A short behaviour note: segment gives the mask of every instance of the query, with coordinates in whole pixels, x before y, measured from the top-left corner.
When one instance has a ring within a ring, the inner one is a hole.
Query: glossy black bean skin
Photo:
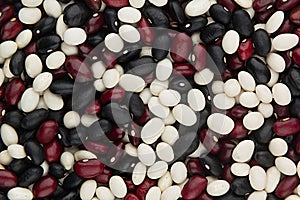
[[[226,66],[224,59],[225,55],[225,53],[222,48],[222,47],[216,45],[212,45],[207,47],[207,53],[206,64],[209,69],[216,74],[221,74],[225,72]]]
[[[36,129],[32,130],[24,130],[22,134],[20,134],[19,139],[19,143],[23,145],[24,143],[30,139],[33,139],[35,137]]]
[[[215,4],[211,6],[209,10],[210,15],[214,20],[215,21],[224,25],[228,24],[229,22],[230,24],[231,17],[231,13],[222,6],[223,5],[217,4]]]
[[[99,44],[104,41],[106,35],[107,35],[106,31],[101,30],[99,31],[98,32],[93,34],[89,34],[86,41],[87,43],[93,46],[97,46]]]
[[[156,64],[153,59],[152,57],[148,56],[144,56],[136,60],[130,61],[126,66],[126,73],[134,74],[135,75],[139,76],[143,76],[147,75],[155,70],[156,66]]]
[[[183,9],[179,2],[180,1],[174,0],[173,0],[169,2],[169,10],[171,15],[174,20],[180,24],[182,24],[186,21],[186,17]]]
[[[84,179],[78,176],[75,172],[72,172],[64,179],[63,184],[63,188],[69,190],[76,189],[83,183]]]
[[[47,34],[51,32],[55,29],[56,23],[56,19],[52,17],[44,17],[36,24],[35,25],[33,29],[33,35],[36,37],[40,37]]]
[[[14,111],[7,112],[4,117],[3,122],[8,124],[12,126],[12,127],[16,129],[16,131],[20,130],[21,126],[21,123],[24,117],[22,113],[21,112],[17,110],[12,110]]]
[[[254,159],[263,167],[268,168],[274,165],[274,161],[275,159],[273,155],[268,151],[259,151],[254,154]]]
[[[256,81],[257,84],[265,84],[270,80],[271,76],[270,71],[264,63],[263,61],[258,58],[254,57],[252,57],[247,61],[246,65],[246,69],[253,77]]]
[[[127,109],[123,108],[117,103],[116,103],[113,102],[106,105],[102,108],[101,113],[100,113],[102,118],[105,118],[117,124],[118,125],[122,125],[127,124],[132,121],[129,111]]]
[[[275,122],[275,118],[269,118],[267,119],[266,119],[262,127],[257,130],[256,130],[251,133],[255,136],[255,140],[260,143],[265,144],[269,143],[272,138],[274,133],[273,132],[273,125]]]
[[[27,158],[22,158],[24,159],[15,159],[8,165],[8,169],[12,171],[18,175],[20,175],[26,170],[32,166],[32,162]]]
[[[33,140],[28,140],[28,141],[24,143],[24,145],[25,151],[28,156],[30,156],[31,160],[32,160],[33,164],[38,165],[42,164],[44,162],[45,158],[45,154],[44,150],[41,145],[37,142]]]
[[[253,25],[252,25],[250,16],[249,15],[247,12],[241,9],[240,9],[236,11],[232,14],[232,20],[234,28],[239,34],[242,38],[245,38],[251,36],[254,31]]]
[[[73,98],[73,102],[72,107],[74,110],[81,110],[85,109],[88,104],[93,100],[94,100],[95,96],[94,96],[96,92],[92,82],[87,82],[89,83],[76,83],[76,87],[75,85],[73,92],[73,95],[76,95],[76,98]]]
[[[78,191],[72,191],[70,192],[69,192],[65,195],[62,197],[58,199],[62,200],[71,200],[78,199],[79,198],[79,194]]]
[[[215,199],[220,200],[245,200],[245,198],[243,197],[238,196],[233,193],[233,192],[230,191],[224,195]]]
[[[134,93],[130,93],[127,95],[127,99],[129,99],[129,111],[132,115],[133,113],[134,118],[140,118],[144,113],[144,104],[142,100],[138,94]]]
[[[140,53],[142,49],[141,45],[139,43],[135,43],[133,44],[129,44],[124,47],[122,51],[118,56],[118,58],[117,58],[119,63],[126,63],[132,60],[135,60],[139,58]]]
[[[210,44],[214,42],[218,39],[222,37],[225,33],[225,28],[222,24],[218,23],[211,23],[203,28],[202,32],[200,33],[200,37],[202,41],[206,44]]]
[[[102,119],[95,122],[89,127],[87,132],[89,141],[90,140],[95,141],[103,140],[104,137],[106,137],[105,135],[110,133],[112,130],[112,123],[109,121],[105,119]]]
[[[188,33],[191,34],[197,31],[199,31],[207,25],[208,21],[206,17],[200,16],[199,17],[195,17],[187,20],[181,25],[179,25],[179,29]]]
[[[175,77],[170,81],[169,88],[177,91],[182,94],[183,93],[187,93],[192,87],[191,83],[184,77],[178,76]]]
[[[151,23],[153,27],[169,28],[169,23],[170,23],[168,18],[164,11],[160,8],[154,7],[155,6],[150,6],[146,8],[145,7],[144,13],[145,17],[150,20]]]
[[[170,47],[171,43],[171,40],[169,36],[166,32],[158,32],[158,33],[155,38],[153,42],[151,51],[152,53],[153,58],[154,58],[159,61],[163,59],[167,56],[169,52],[168,51]]]
[[[39,53],[44,54],[52,52],[56,50],[60,47],[61,39],[58,35],[54,34],[52,35],[44,36],[37,40],[36,46]]]
[[[68,140],[69,131],[68,129],[62,126],[59,126],[58,131],[58,137],[59,141],[63,144],[64,147],[71,147],[71,145],[69,139]]]
[[[218,177],[222,175],[223,171],[221,163],[217,157],[211,154],[208,154],[203,157],[200,157],[200,162],[201,164],[211,175],[216,176]]]
[[[18,180],[19,186],[23,187],[27,187],[32,184],[38,181],[41,177],[44,171],[42,167],[38,166],[34,166],[28,169],[23,173],[21,175]]]
[[[198,134],[197,134],[194,132],[187,132],[183,135],[174,143],[173,148],[175,156],[175,158],[185,157],[193,152],[198,148],[199,144],[199,139]]]
[[[69,134],[68,137],[68,139],[71,145],[81,145],[87,140],[87,136],[88,137],[85,129],[78,128],[76,129],[72,129]]]
[[[117,15],[117,11],[115,9],[108,7],[106,7],[104,11],[104,16],[105,22],[108,28],[109,32],[113,32],[117,33],[120,26],[120,22]]]
[[[64,15],[63,20],[68,26],[73,27],[83,26],[87,21],[92,13],[90,11],[84,3],[75,3],[67,6],[64,10]]]
[[[65,79],[60,79],[58,80],[54,80],[51,84],[49,88],[50,88],[50,91],[56,94],[59,94],[63,96],[67,95],[71,95],[73,91],[73,82],[70,81]]]
[[[25,67],[25,61],[26,57],[25,53],[21,50],[19,50],[14,54],[13,55],[10,61],[9,67],[12,74],[16,76],[20,76],[23,71],[24,71]]]
[[[252,37],[252,41],[254,45],[254,47],[255,53],[259,55],[264,57],[270,52],[271,48],[271,41],[269,37],[267,32],[266,31],[262,29],[259,29],[255,31]]]
[[[23,129],[30,130],[37,129],[41,124],[42,123],[47,119],[48,115],[48,110],[44,109],[38,109],[29,113],[23,118],[21,122],[21,126]]]
[[[55,177],[59,179],[64,177],[66,172],[66,169],[59,163],[51,163],[49,167],[49,173]]]
[[[243,196],[247,194],[250,194],[253,190],[250,184],[249,179],[248,177],[241,177],[243,178],[237,177],[239,178],[235,178],[233,182],[231,184],[231,189],[236,195]]]

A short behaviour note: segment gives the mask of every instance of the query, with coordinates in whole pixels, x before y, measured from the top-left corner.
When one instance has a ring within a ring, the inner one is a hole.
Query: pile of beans
[[[69,200],[112,200],[116,199],[135,200],[280,200],[300,200],[300,0],[104,0],[0,0],[0,200],[27,200],[34,199]]]

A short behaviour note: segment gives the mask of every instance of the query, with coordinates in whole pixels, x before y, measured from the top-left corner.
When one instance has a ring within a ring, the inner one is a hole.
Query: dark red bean
[[[277,35],[279,34],[292,32],[295,26],[289,19],[290,18],[286,18],[283,22],[279,29],[277,30],[275,34]]]
[[[200,177],[202,176],[194,175],[196,176],[192,176],[184,186],[181,192],[182,197],[187,200],[191,200],[197,198],[205,189],[207,185],[207,179],[204,177]]]
[[[206,65],[206,56],[207,52],[205,46],[202,44],[198,44],[194,46],[193,51],[192,57],[193,63],[194,68],[198,71],[200,71],[204,69]]]
[[[107,155],[101,157],[101,158],[105,157],[106,162],[105,164],[109,166],[113,166],[117,164],[122,158],[122,157],[124,154],[125,145],[124,142],[120,141],[116,141],[118,142],[114,142],[112,146],[111,145],[110,150]]]
[[[16,186],[18,182],[18,179],[16,175],[11,171],[3,169],[0,169],[0,188],[11,188]]]
[[[148,21],[145,17],[144,17],[143,16],[138,24],[139,31],[141,36],[141,40],[146,44],[152,44],[152,43],[154,40],[154,33],[153,29]]]
[[[83,82],[90,81],[93,79],[93,75],[90,67],[83,59],[77,56],[69,56],[66,61],[65,64],[65,68],[71,75],[76,81]]]
[[[96,12],[100,10],[102,2],[101,0],[85,0],[86,5],[92,10]]]
[[[129,140],[132,145],[136,147],[138,147],[141,142],[141,127],[138,125],[134,123],[132,123],[128,126],[129,127],[125,129],[129,137]]]
[[[273,7],[273,6],[276,2],[276,0],[254,0],[253,5],[252,3],[253,9],[257,12],[262,12],[272,7]]]
[[[213,200],[213,198],[205,192],[201,194],[197,199],[198,200]]]
[[[98,183],[107,184],[108,184],[109,180],[112,175],[112,170],[106,167],[105,167],[102,173],[102,174],[99,175],[94,178]]]
[[[193,65],[192,65],[188,63],[176,63],[175,65],[174,63],[173,69],[173,73],[180,76],[186,76],[184,77],[191,76],[196,72],[196,71]]]
[[[293,63],[293,60],[291,56],[290,55],[291,52],[289,51],[285,51],[287,52],[282,52],[280,55],[284,58],[286,66],[286,69],[289,69]]]
[[[217,2],[225,7],[232,13],[237,9],[240,7],[232,0],[218,0]]]
[[[97,100],[92,101],[90,104],[89,104],[85,110],[85,113],[88,114],[92,115],[100,113],[101,109],[101,105],[99,101]]]
[[[275,195],[280,198],[285,198],[292,193],[294,189],[298,186],[299,182],[299,179],[297,175],[294,176],[288,177],[286,177],[281,180],[275,191]]]
[[[234,180],[235,178],[233,174],[231,172],[231,166],[232,165],[228,164],[224,166],[223,171],[222,178],[227,181],[227,182],[231,184]]]
[[[205,174],[205,170],[201,165],[199,159],[197,159],[193,158],[188,161],[186,165],[187,167],[188,172],[190,176],[197,175],[203,175],[203,177],[206,173]]]
[[[49,175],[42,177],[36,184],[35,182],[33,189],[33,193],[36,198],[44,198],[49,196],[54,193],[57,187],[58,181],[53,177]]]
[[[23,26],[21,22],[18,19],[14,18],[4,24],[1,29],[1,39],[4,40],[10,40],[16,37],[20,32],[23,28]]]
[[[300,44],[300,28],[298,28],[294,30],[294,34],[296,34],[299,38],[298,47]]]
[[[17,104],[21,98],[23,91],[24,93],[25,87],[24,83],[21,79],[17,78],[16,78],[11,81],[10,81],[6,87],[5,93],[5,97],[4,98],[7,104],[13,106],[17,105]]]
[[[57,134],[58,127],[58,123],[52,120],[49,120],[42,123],[37,132],[36,135],[37,140],[42,144],[50,143]]]
[[[44,144],[44,148],[46,156],[46,160],[50,163],[54,162],[58,162],[63,151],[63,148],[60,142],[56,139],[52,140],[49,144],[48,142],[45,146]]]
[[[105,144],[103,144],[99,142],[95,142],[87,141],[89,142],[85,142],[84,145],[86,148],[87,149],[90,151],[94,152],[95,153],[102,154],[102,155],[107,153],[109,149],[109,146]]]
[[[105,92],[104,91],[100,97],[100,101],[102,104],[106,104],[113,101],[114,102],[119,102],[123,100],[126,94],[125,90],[123,88],[119,87],[115,87],[115,88],[107,90]]]
[[[256,12],[254,18],[260,23],[266,23],[267,21],[270,17],[275,11],[275,10],[273,7],[265,11],[261,12]]]
[[[227,163],[231,162],[231,158],[232,152],[236,145],[232,142],[230,141],[226,141],[221,144],[221,148],[218,155],[217,155],[219,159],[222,163]]]
[[[144,107],[144,112],[143,116],[142,116],[138,119],[135,120],[136,123],[142,126],[143,125],[151,119],[152,115],[152,114],[149,110],[147,106]]]
[[[229,67],[234,70],[239,70],[243,68],[244,66],[244,62],[239,58],[238,54],[234,53],[236,54],[228,55],[227,56],[227,61],[228,67]]]
[[[235,139],[241,139],[247,136],[248,134],[248,130],[244,127],[242,122],[240,121],[236,121],[235,124],[234,129],[231,131],[230,136],[231,137]]]
[[[298,163],[300,159],[298,152],[295,152],[295,150],[291,148],[290,147],[286,155],[286,156],[296,163]]]
[[[287,1],[283,0],[278,0],[276,3],[276,5],[277,9],[286,11],[291,9],[293,8],[300,3],[300,0],[291,0]]]
[[[221,77],[224,82],[229,79],[233,78],[234,74],[233,71],[227,68],[228,69],[224,69],[226,70],[221,74]]]
[[[293,60],[299,67],[300,65],[300,47],[299,47],[295,49],[294,48],[292,55]]]
[[[137,187],[135,195],[141,200],[145,200],[146,195],[150,188],[156,185],[156,181],[152,180],[148,178],[147,178]]]
[[[190,37],[184,33],[178,33],[172,42],[171,49],[170,48],[171,56],[175,62],[185,62],[187,59],[191,51],[192,47],[192,41]]]
[[[74,170],[80,177],[85,178],[93,178],[99,175],[103,172],[104,168],[104,164],[99,160],[95,159],[91,159],[85,162],[83,161],[79,161],[74,164]]]
[[[83,57],[89,61],[91,62],[95,62],[95,61],[99,60],[100,56],[99,55],[98,49],[86,43],[84,43],[78,46],[78,51],[79,55]]]
[[[275,104],[274,109],[274,113],[276,113],[277,117],[280,118],[286,118],[290,116],[289,107],[287,106],[281,106],[277,104]]]
[[[249,39],[245,39],[247,40],[242,41],[238,49],[238,55],[241,60],[244,61],[248,60],[250,58],[254,52],[253,43],[252,45],[252,41],[249,37]]]
[[[129,1],[127,0],[103,0],[107,6],[113,7],[115,8],[119,8],[124,7],[128,5],[129,5]]]
[[[125,178],[125,183],[127,187],[128,191],[133,192],[135,191],[135,186],[133,182],[130,178],[126,179]]]
[[[139,199],[136,195],[132,194],[128,193],[130,194],[128,194],[125,196],[125,200],[139,200]]]
[[[101,56],[102,58],[102,60],[107,67],[108,69],[109,67],[109,69],[114,67],[117,63],[117,56],[113,53],[107,50],[103,52]]]
[[[86,23],[85,26],[85,30],[87,34],[91,34],[95,33],[100,30],[101,26],[102,27],[104,23],[104,18],[102,14],[101,13],[97,13],[95,14],[91,17],[89,19]]]
[[[299,25],[300,25],[300,6],[296,6],[298,7],[293,8],[290,13],[289,18],[294,24]]]
[[[273,131],[279,136],[287,136],[295,134],[300,131],[300,120],[296,118],[289,118],[287,119],[280,119],[275,122],[273,126]]]
[[[200,139],[203,144],[209,152],[213,154],[217,154],[220,150],[221,146],[218,142],[218,135],[213,132],[212,131],[208,129],[205,129],[200,132]]]
[[[14,7],[11,5],[5,4],[7,5],[2,5],[0,8],[0,14],[1,12],[0,19],[0,26],[1,26],[6,22],[13,17],[14,11]]]

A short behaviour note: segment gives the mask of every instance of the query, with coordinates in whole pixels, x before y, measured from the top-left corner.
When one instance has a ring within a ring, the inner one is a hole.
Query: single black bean
[[[137,157],[134,157],[127,154],[125,154],[119,162],[114,165],[114,169],[118,170],[119,173],[124,174],[131,175],[133,170],[135,166],[139,161]]]
[[[227,192],[225,195],[215,198],[218,200],[246,200],[244,199],[246,198],[242,197],[236,195],[231,191]]]
[[[251,193],[253,190],[250,184],[249,178],[247,177],[241,177],[243,178],[237,177],[239,178],[235,178],[231,184],[231,189],[235,194],[240,196],[244,196]]]
[[[35,25],[33,29],[33,33],[35,37],[40,37],[44,35],[48,34],[54,30],[56,25],[56,19],[52,17],[45,17],[35,24]]]
[[[25,151],[28,156],[30,156],[31,160],[32,160],[33,164],[38,165],[42,164],[44,162],[45,158],[45,154],[44,150],[41,145],[37,142],[33,140],[28,140],[28,141],[24,143],[24,145]]]
[[[263,125],[259,129],[252,132],[253,133],[251,134],[255,136],[255,140],[260,143],[265,144],[269,143],[272,138],[274,133],[273,132],[273,125],[275,122],[275,118],[271,117],[271,118],[266,119]]]
[[[69,133],[69,129],[66,128],[62,126],[59,126],[58,131],[58,138],[65,148],[66,147],[71,147],[70,141],[69,141],[68,137]]]
[[[246,66],[246,70],[253,76],[256,81],[257,84],[265,84],[270,80],[271,76],[270,71],[267,67],[265,63],[260,59],[256,57],[252,57],[247,61]]]
[[[294,140],[294,135],[290,135],[285,137],[284,138],[284,139],[287,143],[288,145],[292,145],[292,144]]]
[[[38,109],[29,113],[25,116],[21,122],[21,127],[24,129],[28,130],[32,130],[37,128],[47,119],[48,115],[48,110],[44,109]]]
[[[267,199],[265,200],[280,200],[280,198],[279,198],[273,194],[271,193],[270,192],[267,196]]]
[[[15,52],[11,58],[9,66],[11,73],[16,76],[20,76],[23,71],[24,71],[25,67],[25,61],[26,57],[25,53],[21,50],[18,50],[16,53]]]
[[[34,166],[28,169],[24,172],[21,175],[18,179],[18,182],[19,186],[23,187],[27,187],[32,184],[36,182],[40,179],[43,174],[43,168],[39,166]]]
[[[298,67],[294,66],[292,67],[291,67],[288,73],[288,76],[291,82],[296,89],[300,90],[300,69]]]
[[[32,130],[25,130],[22,132],[23,133],[19,135],[19,143],[23,145],[24,145],[24,143],[30,139],[36,138],[35,137],[36,129]]]
[[[132,60],[135,60],[139,58],[142,48],[140,44],[141,43],[136,43],[132,44],[126,44],[126,45],[123,49],[121,53],[119,54],[118,59],[117,57],[119,63],[126,63]]]
[[[76,98],[73,98],[73,102],[72,106],[73,110],[81,110],[85,109],[87,105],[89,105],[92,100],[94,100],[95,96],[95,89],[93,85],[93,82],[89,82],[85,83],[76,83],[73,92],[73,97],[75,94]]]
[[[130,111],[118,104],[113,102],[111,102],[103,107],[100,114],[102,118],[105,118],[117,124],[118,125],[122,125],[127,124],[132,121],[132,120],[129,112]]]
[[[175,77],[170,81],[169,88],[177,91],[182,94],[185,93],[187,93],[191,88],[192,90],[192,86],[190,82],[184,77],[181,76],[177,76]]]
[[[112,123],[109,121],[105,119],[101,119],[95,122],[89,127],[87,131],[88,139],[94,141],[96,141],[103,140],[105,136],[106,138],[106,134],[109,134],[112,130]]]
[[[254,159],[263,167],[268,168],[274,165],[274,161],[275,159],[273,155],[268,151],[259,151],[254,154]]]
[[[58,35],[54,34],[52,35],[44,36],[37,40],[36,46],[39,53],[44,54],[52,52],[56,50],[60,47],[61,39]]]
[[[290,112],[291,116],[293,116],[299,118],[300,118],[300,99],[299,97],[295,97],[290,105]]]
[[[252,24],[251,19],[249,15],[245,10],[239,9],[240,10],[236,10],[232,15],[232,21],[234,29],[238,32],[241,37],[244,38],[251,36],[254,31],[253,25]]]
[[[202,32],[200,33],[200,37],[202,41],[206,44],[210,44],[214,42],[218,39],[222,37],[225,33],[225,28],[222,24],[218,23],[211,23],[203,28]]]
[[[104,16],[105,22],[107,26],[109,31],[112,32],[118,33],[118,30],[120,26],[120,22],[117,15],[117,11],[114,9],[110,7],[106,7],[104,11]]]
[[[220,23],[224,25],[225,25],[229,23],[230,23],[231,19],[231,13],[221,5],[219,4],[215,4],[211,6],[209,10],[210,15],[214,20],[215,21]]]
[[[69,80],[63,79],[58,79],[60,80],[55,80],[51,83],[50,87],[50,91],[56,94],[62,95],[63,96],[67,95],[71,95],[73,91],[73,82]]]
[[[76,128],[78,129],[74,129],[70,130],[70,132],[68,136],[68,141],[69,141],[71,145],[82,145],[87,139],[87,135],[86,130],[85,130],[81,128]]]
[[[169,2],[169,10],[172,17],[172,18],[180,24],[182,24],[186,21],[186,17],[183,9],[179,1],[175,0],[173,0]]]
[[[148,74],[154,71],[156,67],[156,63],[154,61],[152,57],[148,56],[144,56],[136,60],[130,61],[126,66],[127,73],[133,74],[139,76],[143,76]]]
[[[206,58],[207,64],[206,64],[209,69],[216,74],[220,74],[224,73],[226,68],[226,64],[224,60],[225,56],[225,52],[223,51],[222,47],[216,45],[212,45],[207,47],[207,56]]]
[[[259,29],[255,31],[252,37],[252,41],[254,45],[254,47],[255,53],[259,55],[264,57],[270,52],[271,48],[271,41],[269,37],[267,32],[266,31],[262,29]]]
[[[200,162],[203,167],[204,168],[212,175],[218,177],[222,175],[223,171],[221,163],[217,157],[211,154],[207,154],[202,157],[200,155]]]
[[[22,158],[24,159],[13,159],[8,166],[8,169],[12,171],[18,175],[20,175],[26,170],[32,166],[32,162],[27,158]]]
[[[291,79],[291,77],[289,75],[289,73],[287,74],[284,76],[283,75],[282,82],[283,83],[288,86],[289,90],[290,90],[291,94],[293,97],[297,97],[300,96],[300,91]]]
[[[168,51],[170,47],[171,43],[171,40],[169,36],[166,32],[162,31],[159,31],[156,36],[152,45],[152,49],[151,50],[153,58],[154,58],[159,61],[160,60],[164,59],[168,55],[169,51]]]
[[[164,11],[160,8],[152,6],[148,6],[150,7],[145,8],[144,13],[145,17],[149,20],[154,27],[167,28],[169,27],[169,23],[170,23],[168,18]]]
[[[59,179],[64,177],[66,173],[66,169],[59,163],[51,163],[49,167],[49,174],[50,174]]]
[[[69,190],[80,188],[78,187],[83,183],[84,179],[78,176],[75,172],[72,172],[64,179],[63,184],[63,188]]]
[[[76,27],[85,25],[85,24],[91,15],[92,13],[87,7],[84,3],[74,3],[69,5],[64,9],[64,13],[63,20],[68,26],[72,27]]]
[[[127,101],[129,101],[129,110],[132,115],[133,113],[134,118],[141,118],[139,117],[143,116],[144,112],[144,104],[142,100],[138,94],[134,93],[128,93],[126,96]]]
[[[211,108],[209,107],[207,107],[199,113],[199,118],[197,119],[199,119],[197,123],[198,127],[198,130],[204,129],[203,128],[206,124],[207,119],[208,117],[211,113],[210,109],[211,111]]]
[[[65,195],[62,197],[58,199],[60,200],[72,200],[77,199],[75,200],[79,199],[79,192],[77,191],[71,191],[69,192]]]
[[[93,46],[97,46],[98,45],[104,41],[106,35],[107,35],[106,31],[102,30],[101,30],[96,33],[88,35],[86,42],[91,45]],[[98,48],[100,49],[101,48],[97,47]]]
[[[7,112],[4,117],[3,122],[4,123],[6,123],[10,125],[14,128],[16,129],[16,131],[20,130],[21,126],[21,123],[24,117],[22,113],[21,112],[17,110],[12,110],[14,111]]]
[[[195,132],[186,132],[184,135],[180,136],[178,140],[174,143],[173,148],[175,156],[175,158],[185,157],[193,152],[198,148],[199,144],[199,137],[197,133]]]
[[[56,190],[51,196],[52,197],[55,199],[61,199],[61,197],[69,193],[67,192],[69,191],[64,190],[64,188],[59,184],[58,183]]]
[[[191,34],[197,31],[199,31],[207,25],[208,21],[206,17],[200,16],[199,17],[195,17],[187,20],[181,25],[179,25],[179,29],[188,33]]]
[[[49,110],[48,114],[48,118],[46,119],[56,121],[57,123],[62,124],[63,122],[63,118],[66,112],[64,108],[62,109],[57,111]]]

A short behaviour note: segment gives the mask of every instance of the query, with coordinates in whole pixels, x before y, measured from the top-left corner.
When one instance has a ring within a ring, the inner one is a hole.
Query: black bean
[[[20,76],[23,71],[24,71],[25,67],[25,61],[26,57],[25,53],[21,50],[18,50],[11,58],[9,66],[11,73],[16,76]]]
[[[87,139],[87,135],[86,130],[85,130],[81,128],[75,128],[77,129],[72,129],[69,134],[68,137],[68,139],[71,145],[82,145]]]
[[[205,168],[211,175],[216,176],[218,177],[222,175],[223,171],[221,163],[217,157],[211,154],[208,154],[200,158],[200,162],[204,169]]]
[[[298,90],[299,92],[300,88],[300,69],[298,67],[294,66],[290,68],[288,72],[288,76],[291,84],[292,84],[292,88],[294,88]]]
[[[175,77],[170,81],[169,88],[177,91],[182,94],[183,93],[187,93],[191,88],[192,90],[192,86],[190,82],[184,77],[180,76],[177,76]]]
[[[154,61],[152,57],[148,56],[144,56],[136,60],[130,61],[126,66],[127,73],[133,74],[139,76],[143,76],[148,74],[154,71],[156,67],[156,63]]]
[[[66,128],[62,126],[59,126],[58,131],[58,138],[63,145],[65,147],[69,147],[71,146],[70,142],[68,138],[69,133],[69,129]]]
[[[14,111],[7,112],[4,117],[3,122],[8,124],[12,126],[12,127],[17,130],[16,131],[20,130],[21,126],[21,123],[24,117],[22,113],[18,110],[12,110]]]
[[[234,28],[239,34],[242,38],[245,38],[251,36],[254,31],[254,28],[252,24],[251,19],[249,15],[245,10],[239,9],[240,10],[236,10],[232,15],[232,21]]]
[[[288,145],[292,145],[292,143],[294,140],[294,135],[290,135],[285,137],[284,138],[284,139],[287,143]]]
[[[62,187],[62,186],[58,184],[56,189],[55,192],[50,196],[53,197],[55,199],[61,199],[61,197],[67,194],[69,193],[63,188]]]
[[[16,159],[12,160],[8,166],[8,169],[12,171],[18,175],[20,175],[26,170],[32,166],[32,162],[27,158],[22,158],[24,159]]]
[[[110,121],[103,119],[102,119],[95,122],[89,127],[87,131],[88,137],[89,140],[96,141],[103,140],[107,133],[108,135],[112,130],[112,123]]]
[[[18,180],[18,182],[19,186],[23,187],[27,187],[32,184],[36,182],[40,179],[43,174],[43,168],[39,166],[34,166],[28,169],[23,173],[21,175]]]
[[[295,117],[300,118],[300,99],[299,97],[295,97],[290,105],[290,114]]]
[[[132,121],[132,120],[129,112],[130,111],[118,104],[113,102],[111,102],[103,107],[100,114],[102,118],[105,118],[117,124],[118,125],[122,125],[127,124]]]
[[[274,161],[275,159],[273,155],[268,151],[259,151],[254,154],[254,159],[263,167],[268,168],[274,165]]]
[[[295,97],[296,97],[300,96],[300,91],[291,79],[291,77],[289,75],[289,73],[287,74],[283,77],[282,82],[286,85],[287,85],[290,91],[292,96]]]
[[[64,179],[63,184],[63,188],[69,190],[80,188],[78,187],[83,183],[84,179],[78,176],[75,172],[72,172]]]
[[[208,52],[206,59],[207,63],[206,64],[209,69],[216,74],[220,74],[224,73],[226,68],[226,64],[224,60],[225,56],[225,52],[223,51],[222,47],[216,45],[212,45],[207,47],[207,54]]]
[[[219,4],[215,4],[211,6],[209,10],[210,15],[214,20],[215,21],[220,23],[224,25],[225,25],[229,23],[230,23],[231,19],[231,13],[221,5]]]
[[[180,136],[178,140],[174,143],[173,147],[175,158],[185,157],[193,152],[198,148],[199,144],[199,139],[198,134],[195,133],[197,132],[186,132],[184,135]]]
[[[64,96],[67,95],[71,95],[73,91],[73,82],[72,82],[69,80],[64,79],[60,79],[58,80],[54,80],[51,84],[49,88],[51,92]]]
[[[118,30],[120,26],[120,22],[117,15],[117,11],[115,9],[108,7],[106,7],[104,11],[104,16],[105,22],[107,26],[109,31],[112,32],[118,33]]]
[[[28,130],[32,130],[37,128],[47,119],[48,115],[48,110],[44,109],[38,109],[29,113],[25,116],[21,122],[21,127],[24,129]]]
[[[169,2],[169,10],[172,17],[172,18],[180,24],[183,24],[185,22],[186,18],[184,11],[182,7],[179,2],[180,1],[174,0],[173,0]]]
[[[58,199],[60,200],[74,200],[75,198],[75,200],[79,199],[79,192],[77,191],[71,191],[69,192],[65,195],[62,197]]]
[[[117,57],[119,63],[126,63],[132,60],[135,60],[139,58],[140,54],[140,53],[142,49],[141,45],[139,43],[136,43],[132,44],[126,44],[126,45],[123,49],[121,53],[119,54],[118,59]]]
[[[272,138],[274,133],[273,132],[273,125],[275,122],[275,118],[272,117],[265,120],[264,124],[258,130],[254,130],[251,134],[255,136],[255,140],[260,143],[265,144],[269,143]]]
[[[35,37],[40,37],[44,35],[48,34],[54,30],[56,25],[56,19],[52,17],[45,17],[35,24],[35,25],[33,29],[33,33]]]
[[[23,134],[20,134],[19,139],[19,143],[23,145],[24,143],[30,139],[33,139],[35,137],[36,129],[32,130],[25,130],[21,133]]]
[[[119,162],[114,165],[114,169],[118,170],[120,173],[131,174],[135,166],[139,161],[137,157],[134,157],[127,154],[125,154]]]
[[[279,198],[273,194],[271,193],[270,192],[267,196],[267,199],[265,200],[280,200],[280,198]]]
[[[129,101],[129,110],[132,115],[133,113],[134,118],[141,118],[139,117],[143,116],[144,112],[144,104],[142,100],[138,94],[134,93],[128,93],[127,98],[125,99],[130,99],[126,101]]]
[[[235,178],[231,184],[231,190],[237,195],[241,196],[245,196],[246,194],[250,194],[253,190],[250,184],[249,178],[247,177],[241,177],[243,178],[237,177],[239,178]]]
[[[46,119],[56,121],[57,123],[62,124],[63,122],[63,118],[66,112],[65,109],[62,109],[57,111],[49,110],[48,114],[48,118]]]
[[[255,31],[252,37],[252,41],[254,45],[254,47],[255,53],[259,55],[264,57],[270,52],[271,48],[271,41],[269,37],[267,32],[266,31],[262,29],[259,29]]]
[[[225,28],[222,24],[218,23],[211,23],[203,28],[202,32],[200,33],[200,37],[202,41],[206,44],[210,44],[214,42],[218,39],[222,37],[225,33]]]
[[[265,63],[263,61],[256,57],[252,57],[247,61],[246,66],[246,70],[253,76],[256,81],[257,84],[265,84],[270,80],[271,76],[270,71],[267,67]]]
[[[87,105],[89,105],[92,100],[94,100],[95,96],[95,89],[93,85],[93,82],[89,82],[85,83],[76,83],[73,92],[73,97],[75,94],[76,98],[73,98],[73,110],[81,110],[85,109]]]
[[[107,35],[106,31],[101,30],[96,33],[88,35],[86,42],[91,45],[93,46],[97,46],[98,45],[104,41],[106,35]],[[97,48],[101,49],[98,47],[97,47]]]
[[[64,9],[64,13],[63,20],[68,26],[72,27],[76,27],[85,25],[85,24],[91,15],[91,13],[90,11],[84,3],[74,3],[69,5]]]
[[[25,151],[28,156],[30,156],[31,160],[32,160],[33,164],[38,165],[42,164],[44,162],[45,158],[45,154],[44,150],[41,145],[37,142],[33,140],[28,140],[28,141],[24,143],[24,145]]]
[[[56,50],[60,47],[61,39],[58,35],[54,34],[52,35],[44,36],[37,40],[36,44],[37,50],[39,53],[44,54],[52,52]]]
[[[195,17],[187,20],[181,25],[179,25],[179,29],[191,34],[197,31],[199,31],[207,25],[208,21],[206,17],[200,16],[199,17]]]
[[[49,174],[50,174],[59,179],[64,177],[66,172],[66,169],[59,163],[51,163],[49,167]]]
[[[246,200],[244,199],[246,198],[242,197],[236,195],[231,191],[228,192],[224,195],[215,199],[219,200]]]
[[[168,55],[169,51],[168,51],[170,47],[171,43],[171,40],[169,36],[166,32],[160,31],[156,36],[153,42],[151,51],[152,53],[153,58],[157,59],[155,60],[160,60],[164,59]]]
[[[151,22],[152,26],[156,27],[167,28],[169,27],[169,20],[167,16],[164,11],[160,8],[154,7],[155,6],[150,6],[146,8],[145,7],[144,13],[145,17]]]

